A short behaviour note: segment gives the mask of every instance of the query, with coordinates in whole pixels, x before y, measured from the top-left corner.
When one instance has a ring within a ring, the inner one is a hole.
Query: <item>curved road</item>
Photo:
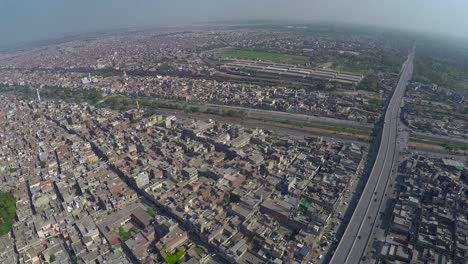
[[[406,86],[412,75],[413,71],[414,47],[402,67],[399,80],[387,108],[379,150],[372,170],[360,199],[334,254],[331,259],[330,263],[337,264],[348,263],[353,264],[361,262],[364,251],[372,234],[372,230],[379,215],[379,211],[390,176],[392,168],[398,154],[396,150],[397,134],[397,125],[399,121],[399,115],[400,107]]]

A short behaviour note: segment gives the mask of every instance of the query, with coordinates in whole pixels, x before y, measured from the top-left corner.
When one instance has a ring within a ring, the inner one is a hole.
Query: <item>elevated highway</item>
[[[343,235],[330,261],[333,264],[341,264],[346,263],[355,264],[361,262],[363,254],[372,234],[372,231],[378,217],[380,217],[379,209],[384,197],[384,194],[387,187],[392,170],[397,159],[398,152],[396,148],[399,118],[400,107],[407,83],[412,78],[413,70],[414,47],[407,59],[402,66],[398,83],[388,104],[384,119],[383,129],[378,153],[371,172],[358,203]]]

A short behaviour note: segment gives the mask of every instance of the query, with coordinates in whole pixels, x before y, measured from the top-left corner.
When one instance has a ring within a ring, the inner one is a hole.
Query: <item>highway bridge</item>
[[[396,148],[400,107],[407,83],[412,78],[413,70],[414,47],[407,59],[402,66],[398,83],[388,104],[384,119],[383,129],[378,153],[370,175],[357,205],[342,237],[329,263],[336,264],[348,263],[353,264],[361,262],[366,247],[371,237],[376,220],[380,217],[379,208],[384,198],[384,194],[390,178],[394,164],[397,160],[398,152]]]

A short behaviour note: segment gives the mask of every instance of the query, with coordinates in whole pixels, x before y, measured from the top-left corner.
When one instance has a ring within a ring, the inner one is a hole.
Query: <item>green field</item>
[[[16,200],[14,196],[10,193],[2,192],[0,192],[0,236],[7,234],[10,230],[15,220],[16,212]]]
[[[269,61],[275,63],[298,64],[304,64],[309,61],[308,57],[296,55],[282,54],[278,53],[266,52],[257,51],[237,50],[228,50],[221,53],[221,57],[226,58],[247,59],[252,60],[256,60]]]

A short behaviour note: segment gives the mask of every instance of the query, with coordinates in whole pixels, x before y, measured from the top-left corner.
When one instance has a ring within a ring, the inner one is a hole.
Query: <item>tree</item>
[[[370,76],[367,76],[360,82],[358,86],[357,85],[358,90],[363,90],[377,92],[378,87],[377,86],[377,77],[373,75],[368,75]]]
[[[78,262],[78,256],[77,258],[76,254],[73,253],[71,256],[71,260],[72,264],[77,264]]]
[[[232,203],[239,203],[241,201],[241,197],[240,196],[236,194],[231,192],[229,195],[229,202]]]
[[[432,132],[432,124],[428,122],[415,122],[414,125],[418,129],[424,132]]]
[[[138,227],[137,229],[134,225],[132,228],[131,226],[130,232],[136,234],[138,231]]]
[[[154,218],[156,214],[155,215],[155,211],[151,208],[148,208],[146,211],[148,214],[149,215]]]
[[[171,252],[167,252],[165,259],[165,262],[169,264],[172,264],[179,263],[179,262],[185,254],[185,251],[179,250],[174,254],[169,253]]]
[[[54,254],[51,254],[49,258],[50,263],[52,263],[56,261],[56,258]]]
[[[130,239],[131,237],[130,233],[129,232],[125,232],[123,228],[124,227],[119,227],[119,232],[118,230],[119,237],[122,241],[126,241]]]

